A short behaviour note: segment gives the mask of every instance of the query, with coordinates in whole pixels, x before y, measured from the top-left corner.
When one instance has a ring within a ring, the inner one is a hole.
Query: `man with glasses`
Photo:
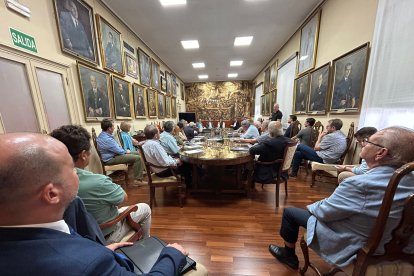
[[[294,269],[298,269],[298,259],[295,253],[295,245],[297,241],[300,226],[307,228],[307,244],[320,256],[329,263],[342,268],[354,262],[356,258],[356,252],[365,245],[377,218],[388,182],[396,169],[405,164],[414,161],[414,130],[401,127],[390,127],[364,138],[360,157],[365,160],[370,170],[364,174],[345,179],[335,190],[331,196],[307,206],[307,209],[295,208],[284,208],[280,233],[285,243],[284,247],[269,244],[269,252],[281,262]],[[385,242],[389,241],[391,237],[391,232],[397,225],[401,217],[403,202],[413,192],[414,174],[412,173],[405,176],[400,182],[397,188],[384,234],[376,253],[382,254]],[[411,241],[404,251],[408,253],[414,252],[414,241]]]
[[[320,133],[313,149],[308,146],[303,144],[299,144],[297,148],[292,162],[292,166],[291,177],[296,177],[299,169],[300,164],[303,159],[319,162],[320,163],[333,164],[337,162],[346,149],[347,144],[346,137],[340,130],[343,124],[340,119],[333,119],[328,121],[325,131]]]

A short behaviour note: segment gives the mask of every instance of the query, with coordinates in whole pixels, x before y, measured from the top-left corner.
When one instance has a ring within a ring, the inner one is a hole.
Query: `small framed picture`
[[[165,77],[164,76],[160,76],[161,86],[161,91],[163,92],[167,92],[167,82]]]
[[[157,118],[157,91],[152,89],[148,89],[147,87],[147,94],[148,110],[148,114],[149,118]]]
[[[135,109],[135,118],[146,118],[147,116],[147,112],[148,108],[147,107],[147,103],[145,87],[141,85],[134,83],[133,86],[134,105]]]
[[[85,122],[100,121],[105,118],[109,118],[113,117],[111,113],[110,75],[107,73],[97,69],[93,68],[79,62],[77,65],[81,92],[82,94],[85,118]]]
[[[145,86],[150,87],[151,85],[151,59],[143,50],[139,48],[138,50],[139,68],[140,83]]]
[[[167,118],[171,117],[171,102],[172,98],[170,96],[166,96],[165,99],[166,99],[165,102],[165,117]]]
[[[114,98],[114,102],[116,119],[132,119],[131,104],[132,97],[131,94],[130,83],[122,79],[115,76],[112,76],[112,82]]]
[[[136,79],[138,79],[138,64],[136,58],[127,52],[124,52],[125,56],[125,63],[126,71],[127,75],[132,77]]]
[[[153,59],[152,58],[151,67],[151,87],[157,90],[160,90],[160,83],[159,81],[160,77],[159,68],[159,64]]]
[[[363,96],[366,73],[368,65],[368,61],[369,43],[366,43],[347,53],[333,60],[333,86],[330,109],[332,113],[340,113],[344,112],[349,113],[356,113],[360,111]]]
[[[297,74],[298,76],[314,68],[316,59],[317,45],[319,32],[320,18],[321,12],[319,11],[301,28],[300,47]]]
[[[294,95],[293,108],[294,114],[306,114],[306,110],[308,97],[309,85],[309,74],[306,74],[302,76],[295,79],[294,86]]]
[[[276,89],[277,87],[277,67],[278,61],[276,61],[271,65],[270,70],[270,77],[269,91],[272,91]]]
[[[329,97],[330,70],[330,63],[328,63],[314,70],[310,74],[310,86],[307,109],[307,112],[311,114],[326,114],[328,97]]]
[[[171,108],[172,118],[176,118],[177,116],[176,101],[175,97],[174,99],[173,97],[171,100]]]
[[[165,94],[160,92],[156,93],[158,94],[157,98],[158,102],[158,118],[161,119],[165,118]]]
[[[122,55],[123,49],[123,45],[121,37],[121,33],[117,30],[108,22],[102,17],[96,14],[97,21],[99,38],[100,42],[101,54],[103,66],[106,69],[119,74],[124,75],[123,57]]]

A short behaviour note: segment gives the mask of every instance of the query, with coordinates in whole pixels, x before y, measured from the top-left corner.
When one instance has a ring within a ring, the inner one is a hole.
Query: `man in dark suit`
[[[62,218],[66,208],[75,197],[78,190],[78,180],[72,159],[65,145],[50,136],[40,134],[24,133],[13,133],[0,135],[0,177],[1,181],[0,190],[0,267],[2,276],[15,275],[93,275],[135,275],[122,255],[116,254],[113,250],[131,243],[115,243],[105,247],[94,241],[82,237],[72,230],[68,226]],[[172,244],[163,249],[158,259],[149,274],[166,275],[176,275],[186,262],[185,258],[186,250],[178,244]]]
[[[91,117],[108,117],[110,116],[109,109],[109,103],[107,97],[106,98],[104,94],[98,87],[96,78],[94,75],[90,75],[90,79],[91,89],[88,90],[87,99],[87,104],[88,104],[87,108],[88,116]]]
[[[327,89],[325,84],[323,84],[323,76],[321,73],[318,77],[318,81],[317,86],[313,86],[312,88],[312,92],[309,111],[324,111],[325,109],[325,102]]]
[[[345,65],[345,69],[344,76],[335,87],[333,98],[332,107],[332,109],[355,108],[356,106],[356,96],[355,96],[353,91],[351,74],[352,70],[352,63],[348,63]]]
[[[129,96],[128,91],[124,91],[124,89],[123,84],[119,82],[117,86],[116,93],[115,92],[116,104],[116,115],[126,117],[131,117],[130,104]]]
[[[307,100],[306,98],[306,94],[304,90],[304,84],[302,81],[299,85],[299,92],[298,90],[296,95],[295,102],[295,112],[306,112],[306,104]]]

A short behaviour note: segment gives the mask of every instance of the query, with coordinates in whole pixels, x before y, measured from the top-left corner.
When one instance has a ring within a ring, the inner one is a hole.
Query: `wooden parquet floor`
[[[288,185],[289,196],[285,200],[285,191],[281,183],[280,207],[275,210],[275,185],[265,185],[263,190],[258,183],[251,197],[240,195],[217,194],[212,193],[189,195],[183,208],[178,207],[178,200],[176,196],[176,191],[172,188],[165,190],[158,188],[156,192],[157,205],[152,209],[152,220],[151,235],[157,236],[170,243],[177,242],[187,248],[192,258],[206,266],[209,271],[209,275],[299,275],[298,271],[291,270],[277,261],[268,251],[268,245],[272,243],[282,245],[283,243],[279,235],[283,207],[304,207],[308,204],[329,196],[334,190],[334,185],[326,183],[318,183],[311,189],[309,185],[311,179],[303,173],[295,180],[289,180]],[[129,198],[128,204],[140,202],[149,202],[149,192],[146,186],[126,188]],[[315,263],[324,271],[328,271],[330,267],[311,251],[311,260]],[[303,258],[299,245],[296,252],[300,260],[300,267],[303,263]],[[310,269],[306,275],[315,275]]]

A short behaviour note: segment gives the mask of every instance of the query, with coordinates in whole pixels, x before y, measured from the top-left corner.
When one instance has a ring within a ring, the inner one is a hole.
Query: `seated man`
[[[246,119],[242,121],[241,126],[243,128],[244,132],[241,136],[240,134],[240,138],[245,139],[251,139],[256,138],[260,136],[257,127],[252,124],[251,124],[249,120]]]
[[[296,123],[294,122],[297,122],[297,116],[295,115],[289,115],[288,120],[289,125],[284,134],[284,136],[290,138],[292,137],[291,132],[292,134],[292,129]]]
[[[367,164],[365,160],[363,158],[360,165],[343,165],[337,166],[338,173],[339,172],[340,172],[338,176],[338,184],[342,182],[344,180],[349,177],[366,173],[369,169]],[[362,143],[364,143],[364,139],[369,139],[369,137],[376,133],[377,129],[373,127],[364,127],[360,129],[354,134],[354,136],[358,143],[362,146]]]
[[[285,148],[287,144],[291,139],[283,136],[283,132],[282,127],[280,121],[271,121],[269,124],[269,139],[266,139],[253,146],[249,150],[250,154],[255,155],[260,155],[259,160],[260,161],[268,162],[283,158]],[[274,165],[262,165],[256,166],[254,172],[253,176],[255,182],[266,184],[268,183],[272,183],[278,172],[280,164],[276,164]]]
[[[340,130],[343,124],[340,119],[330,119],[326,127],[325,131],[320,133],[313,149],[303,144],[299,144],[297,148],[292,162],[292,166],[291,177],[296,177],[299,169],[300,164],[302,159],[305,159],[322,163],[331,164],[336,163],[344,152],[347,146],[346,137]]]
[[[110,119],[103,119],[101,123],[101,127],[102,131],[97,138],[97,147],[101,154],[103,162],[107,165],[126,164],[133,164],[134,174],[136,180],[142,180],[143,172],[143,168],[141,160],[139,154],[136,152],[132,152],[129,150],[125,150],[117,143],[112,135],[114,130],[114,125]]]
[[[305,145],[311,147],[312,143],[312,137],[316,137],[317,133],[317,132],[314,128],[313,130],[313,126],[315,123],[315,119],[313,118],[308,118],[305,120],[304,127],[304,128],[300,130],[296,136],[292,137],[292,139],[300,142],[300,143]]]
[[[238,130],[240,126],[240,124],[237,118],[234,118],[233,122],[231,126],[233,129],[234,130]]]
[[[100,225],[112,220],[128,207],[117,208],[117,206],[127,201],[128,197],[120,185],[113,183],[111,178],[101,174],[97,174],[84,170],[89,163],[91,153],[90,150],[91,147],[90,142],[91,137],[87,130],[80,126],[72,125],[67,125],[54,130],[50,135],[65,144],[73,159],[79,179],[79,186],[78,195],[83,201],[87,210],[96,220]],[[130,215],[134,221],[140,224],[143,230],[143,237],[150,237],[151,215],[151,209],[146,203],[137,203],[138,210]],[[102,231],[109,243],[119,242],[130,229],[125,219],[117,223],[114,227],[105,229]]]
[[[162,166],[171,166],[176,167],[177,172],[184,175],[187,186],[191,183],[190,173],[190,168],[184,164],[179,158],[174,158],[168,155],[164,148],[160,145],[159,141],[160,137],[159,130],[155,126],[151,125],[147,125],[144,129],[144,133],[147,139],[142,147],[147,161],[155,165]],[[151,169],[157,176],[162,177],[168,177],[172,175],[171,169],[156,168],[152,167]]]
[[[169,155],[176,156],[177,156],[180,149],[181,148],[177,145],[177,141],[172,134],[172,132],[175,126],[174,122],[170,121],[168,121],[164,123],[164,128],[163,126],[164,131],[160,134],[160,138],[159,142]]]
[[[269,245],[269,252],[280,261],[294,269],[298,269],[298,259],[295,253],[295,244],[298,238],[299,226],[307,228],[307,243],[316,253],[329,263],[339,267],[344,267],[352,263],[356,258],[356,251],[365,245],[375,223],[384,196],[384,192],[392,175],[396,169],[405,164],[414,161],[414,130],[400,127],[390,127],[378,132],[363,142],[363,146],[360,156],[365,159],[370,170],[365,174],[349,178],[336,188],[333,194],[327,198],[307,206],[307,210],[299,208],[285,208],[283,214],[280,235],[284,240],[285,246],[281,247],[274,245]],[[391,231],[398,225],[402,210],[402,205],[407,197],[413,192],[414,174],[409,174],[402,179],[397,188],[384,234],[377,251],[378,255],[383,251],[385,242],[389,241],[391,237]],[[414,241],[409,244],[408,252],[414,252]]]
[[[75,197],[78,190],[78,178],[74,169],[73,161],[65,145],[52,137],[42,134],[20,133],[0,134],[0,177],[1,181],[0,190],[0,260],[1,274],[5,276],[12,275],[117,275],[135,275],[125,260],[113,250],[132,243],[123,243],[111,244],[106,247],[94,241],[82,237],[71,230],[62,218],[66,208]],[[173,244],[164,248],[151,270],[149,275],[174,275],[186,262],[185,256],[189,253],[179,244]],[[34,256],[29,261],[26,256]]]
[[[261,133],[259,137],[251,139],[241,139],[237,140],[237,142],[254,144],[259,143],[260,143],[271,138],[269,134],[268,125],[269,127],[270,120],[266,119],[261,124]]]
[[[121,136],[123,147],[125,150],[129,150],[132,152],[137,152],[135,146],[137,146],[139,142],[136,139],[132,138],[130,134],[129,133],[131,128],[131,124],[127,122],[123,121],[120,125],[121,132]]]

